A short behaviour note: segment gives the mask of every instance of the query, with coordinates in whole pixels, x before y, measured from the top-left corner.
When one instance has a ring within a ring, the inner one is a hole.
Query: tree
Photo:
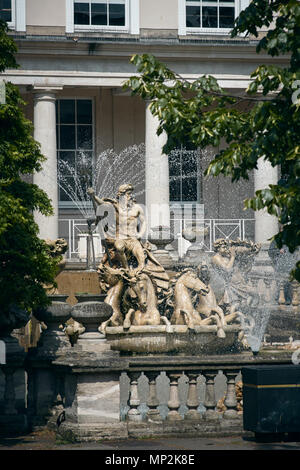
[[[24,117],[22,108],[25,104],[21,98],[18,89],[10,83],[6,83],[6,104],[0,104],[0,322],[2,326],[6,324],[12,311],[16,312],[25,311],[27,315],[36,307],[48,305],[49,301],[44,286],[53,285],[57,267],[58,259],[51,258],[49,249],[46,243],[38,237],[38,227],[34,221],[33,211],[37,210],[46,215],[50,215],[52,211],[51,203],[46,194],[34,184],[27,183],[23,176],[40,170],[44,158],[40,151],[40,145],[32,138],[32,124]],[[9,67],[17,68],[14,56],[16,50],[16,46],[13,40],[7,35],[8,29],[6,23],[0,20],[0,73]]]
[[[223,138],[228,146],[217,154],[206,170],[206,175],[223,175],[230,176],[233,182],[243,178],[248,180],[250,171],[257,168],[257,161],[262,158],[269,161],[273,167],[280,167],[282,177],[278,183],[256,192],[254,197],[245,201],[245,207],[255,210],[265,209],[278,218],[281,228],[274,238],[278,247],[287,246],[292,254],[300,245],[300,118],[300,66],[300,3],[296,0],[252,0],[249,6],[240,14],[231,33],[232,38],[241,33],[257,37],[262,26],[269,28],[267,33],[257,44],[257,53],[263,50],[272,56],[285,55],[287,59],[287,66],[261,65],[252,74],[246,96],[230,96],[221,89],[214,76],[202,76],[192,83],[187,81],[151,56],[146,54],[133,56],[131,61],[137,68],[139,75],[131,77],[125,84],[125,88],[130,88],[132,93],[151,101],[151,112],[159,118],[158,134],[166,131],[167,141],[163,150],[167,154],[173,149],[177,141],[188,136],[191,142],[202,148],[211,145],[217,147]],[[248,111],[239,111],[238,106],[242,100],[253,104]],[[300,282],[300,260],[292,274]]]

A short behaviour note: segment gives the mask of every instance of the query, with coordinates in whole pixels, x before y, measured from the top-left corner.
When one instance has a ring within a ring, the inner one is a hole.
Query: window
[[[26,31],[26,0],[0,0],[0,19],[4,20],[8,25],[9,29],[14,29],[17,31]]]
[[[171,152],[169,156],[169,177],[170,181],[169,185],[170,189],[170,202],[197,202],[199,199],[198,189],[199,185],[198,178],[199,156],[197,150],[188,149],[182,146],[181,147]]]
[[[128,26],[127,13],[127,0],[74,0],[74,22],[75,28],[82,28],[86,27],[90,28],[117,29],[123,29]]]
[[[211,29],[232,29],[236,15],[235,6],[235,1],[229,0],[186,0],[186,28]]]
[[[235,20],[242,10],[244,10],[249,4],[249,0],[178,0],[178,5],[179,35],[185,35],[188,33],[203,33],[207,32],[218,33],[228,33],[233,28]]]
[[[93,101],[90,99],[58,99],[56,105],[57,133],[58,175],[60,190],[59,197],[60,205],[65,207],[72,206],[71,201],[86,199],[86,190],[91,184],[91,180],[94,150],[93,115]]]
[[[13,9],[14,5],[14,1],[10,0],[0,0],[0,19],[8,23],[9,27],[10,26],[14,23],[14,13]]]
[[[140,0],[66,0],[66,33],[74,33],[74,31],[87,31],[91,32],[96,31],[120,32],[139,35],[139,4]]]

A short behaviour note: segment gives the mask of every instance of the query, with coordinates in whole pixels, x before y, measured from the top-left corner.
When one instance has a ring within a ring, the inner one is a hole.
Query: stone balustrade
[[[131,432],[139,434],[139,423],[155,429],[155,434],[164,434],[164,430],[173,428],[174,432],[193,430],[196,424],[198,432],[205,431],[209,427],[212,432],[226,432],[226,427],[229,432],[242,432],[242,415],[236,395],[236,384],[240,379],[240,372],[244,364],[254,363],[251,355],[247,353],[230,356],[198,357],[133,357],[128,360],[128,368],[126,372],[128,379],[128,390],[127,411],[125,418]],[[154,426],[159,423],[160,429]],[[218,406],[221,399],[222,407]]]
[[[117,438],[176,435],[239,434],[243,432],[243,418],[240,401],[236,395],[236,385],[241,379],[240,372],[245,365],[290,364],[292,351],[261,351],[256,357],[249,351],[241,353],[194,356],[158,354],[123,356],[109,348],[109,342],[102,338],[94,331],[88,332],[92,337],[88,337],[89,347],[79,344],[74,347],[62,334],[59,324],[75,312],[77,320],[81,320],[87,330],[91,322],[94,329],[94,315],[90,318],[89,311],[64,307],[54,303],[44,319],[50,328],[42,333],[40,344],[26,355],[22,352],[22,361],[15,361],[12,354],[8,363],[2,366],[2,392],[0,386],[0,402],[5,405],[0,413],[5,428],[7,423],[28,422],[31,428],[49,423],[64,439],[87,440],[96,440],[100,438]],[[26,410],[22,410],[22,417],[16,419],[19,412],[16,405],[16,383],[13,379],[19,367],[27,372]]]

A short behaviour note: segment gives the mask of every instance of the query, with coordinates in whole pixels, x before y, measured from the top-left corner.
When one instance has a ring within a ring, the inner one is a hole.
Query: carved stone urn
[[[172,259],[169,252],[166,248],[166,246],[173,242],[174,238],[173,234],[168,226],[162,226],[160,225],[151,229],[148,235],[148,239],[150,243],[156,246],[156,248],[153,253],[157,259],[163,266],[167,266],[172,264]]]
[[[73,306],[72,309],[71,315],[74,320],[84,326],[85,331],[79,335],[76,347],[88,351],[100,351],[109,350],[109,346],[108,346],[104,335],[98,331],[98,327],[104,322],[110,318],[113,312],[111,306],[104,302],[92,301],[87,302],[80,302]]]

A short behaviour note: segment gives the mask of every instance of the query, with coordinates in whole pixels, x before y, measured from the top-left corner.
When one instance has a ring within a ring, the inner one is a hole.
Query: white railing
[[[177,247],[179,258],[183,257],[191,243],[182,237],[185,228],[194,226],[206,229],[202,241],[205,252],[213,252],[213,245],[216,240],[220,238],[233,239],[253,239],[254,233],[254,219],[189,219],[171,218],[171,230],[178,243]],[[85,258],[86,248],[86,239],[88,231],[88,225],[84,219],[60,219],[60,235],[66,239],[69,247],[67,255],[68,259],[72,259]],[[103,250],[97,228],[94,228],[94,244],[97,257],[101,256]]]
[[[238,238],[242,240],[249,239],[253,239],[254,235],[254,225],[255,219],[180,219],[173,218],[171,221],[171,228],[175,237],[178,241],[178,253],[180,259],[192,244],[183,237],[184,230],[189,227],[195,227],[203,229],[205,233],[201,240],[204,250],[208,252],[213,252],[213,245],[216,240],[221,238],[230,239],[236,239]]]
[[[87,248],[88,226],[87,222],[83,219],[59,219],[60,236],[66,239],[68,246],[67,257],[69,260],[74,259],[74,260],[81,259],[84,261],[86,260],[87,252]],[[100,236],[97,231],[97,228],[93,228],[93,236],[95,252],[96,258],[100,258],[103,253]]]

